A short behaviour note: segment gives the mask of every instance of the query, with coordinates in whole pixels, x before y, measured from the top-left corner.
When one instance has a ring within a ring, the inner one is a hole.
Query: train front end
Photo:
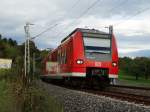
[[[109,33],[99,31],[99,30],[92,29],[90,30],[84,29],[80,30],[82,41],[83,48],[79,48],[80,45],[76,46],[78,50],[77,54],[76,55],[78,59],[75,59],[78,67],[80,67],[81,72],[85,73],[87,79],[93,78],[99,82],[102,82],[115,83],[115,79],[119,78],[118,77],[118,54],[117,47],[115,39],[115,37],[112,32],[112,28],[110,25],[109,29]],[[80,50],[83,51],[81,50],[85,51],[83,53],[81,52],[80,54]],[[80,40],[78,37],[78,41]]]

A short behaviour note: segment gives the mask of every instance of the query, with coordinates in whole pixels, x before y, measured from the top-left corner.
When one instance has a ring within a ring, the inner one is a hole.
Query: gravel
[[[40,87],[44,88],[44,89],[48,90],[49,95],[53,96],[54,97],[58,100],[63,103],[64,107],[64,112],[150,112],[150,106],[146,106],[138,104],[131,103],[126,101],[121,101],[117,99],[110,98],[108,97],[95,95],[88,93],[72,90],[67,89],[62,87],[57,86],[45,83],[40,81],[39,83]]]

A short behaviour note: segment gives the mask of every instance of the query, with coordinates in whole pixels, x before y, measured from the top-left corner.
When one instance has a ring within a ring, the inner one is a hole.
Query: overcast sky
[[[24,40],[24,26],[27,21],[36,25],[31,26],[31,36],[34,36],[47,28],[59,24],[50,31],[45,33],[39,37],[34,40],[38,48],[42,48],[56,47],[60,43],[61,39],[68,35],[71,31],[77,27],[88,28],[93,28],[106,31],[108,30],[103,27],[110,25],[114,25],[114,33],[115,33],[120,54],[122,53],[126,53],[134,51],[143,50],[150,50],[150,21],[149,23],[150,17],[150,0],[0,0],[0,32],[3,36],[8,37],[15,39],[21,44]],[[96,1],[97,1],[95,5],[91,8],[88,8]],[[87,8],[90,9],[86,13]]]

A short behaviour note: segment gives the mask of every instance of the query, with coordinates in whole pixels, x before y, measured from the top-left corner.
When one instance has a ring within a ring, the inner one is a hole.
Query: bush
[[[44,90],[40,88],[33,86],[34,87],[30,87],[25,93],[26,98],[24,103],[24,107],[22,108],[23,110],[21,111],[26,112],[62,112],[63,110],[62,106],[61,104],[57,102],[57,100],[47,94],[47,91]]]

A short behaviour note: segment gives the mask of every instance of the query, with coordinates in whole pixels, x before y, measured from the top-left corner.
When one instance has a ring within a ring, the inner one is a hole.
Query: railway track
[[[126,101],[133,102],[138,104],[142,104],[150,106],[150,96],[137,95],[129,93],[125,93],[113,91],[109,91],[105,90],[101,91],[97,90],[87,90],[86,89],[82,90],[82,91],[98,95],[101,95],[113,98],[123,100],[121,101]]]
[[[150,88],[138,87],[128,86],[116,85],[112,85],[106,89],[104,90],[93,89],[85,87],[83,88],[79,88],[72,86],[68,86],[61,84],[61,85],[57,83],[57,84],[55,83],[51,83],[68,89],[75,90],[85,92],[98,95],[109,97],[122,100],[123,101],[133,102],[138,104],[142,104],[150,106]]]
[[[139,87],[129,86],[115,85],[111,85],[111,86],[104,90],[99,90],[87,89],[83,89],[82,91],[98,95],[101,95],[113,98],[119,99],[123,101],[126,101],[133,102],[138,104],[142,104],[150,106],[150,88],[144,87]]]
[[[81,88],[83,89],[79,88],[67,87],[69,89],[80,91],[81,91],[93,94],[98,95],[109,97],[117,99],[124,101],[133,102],[137,104],[141,104],[145,105],[150,106],[150,94],[149,95],[148,93],[147,95],[146,92],[149,91],[149,94],[150,92],[150,89],[149,88],[139,87],[128,86],[114,85],[116,86],[111,86],[107,89],[103,90],[92,89],[88,88]],[[127,91],[122,91],[125,89]],[[113,89],[116,88],[118,89]],[[137,92],[132,92],[135,91]]]
[[[150,92],[150,88],[148,87],[143,87],[131,86],[119,85],[110,85],[110,87],[123,88],[132,89],[145,90],[149,90]]]

